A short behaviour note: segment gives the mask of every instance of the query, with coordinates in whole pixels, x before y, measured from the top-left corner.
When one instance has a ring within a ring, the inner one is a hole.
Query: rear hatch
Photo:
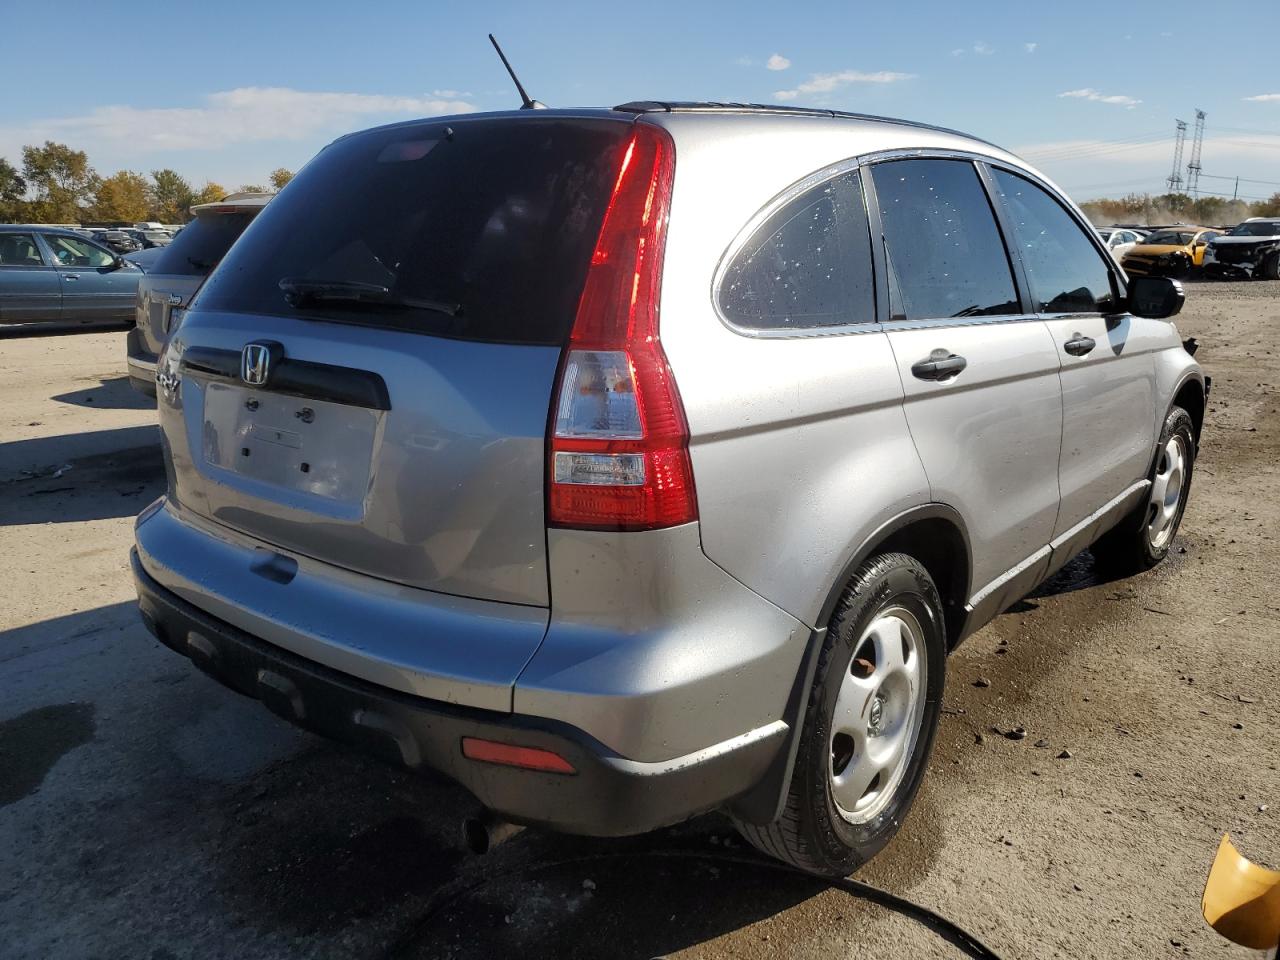
[[[136,324],[141,333],[143,345],[152,354],[159,353],[172,327],[173,309],[185,307],[206,278],[262,208],[256,207],[210,205],[207,209],[198,211],[196,218],[171,242],[167,242],[163,251],[139,283],[136,304]]]
[[[197,295],[175,345],[183,372],[180,439],[165,419],[191,460],[175,455],[175,496],[189,509],[274,546],[385,580],[461,596],[536,605],[548,604],[544,512],[545,434],[561,348],[567,338],[629,128],[620,118],[541,113],[406,123],[343,138],[322,151],[254,223]]]

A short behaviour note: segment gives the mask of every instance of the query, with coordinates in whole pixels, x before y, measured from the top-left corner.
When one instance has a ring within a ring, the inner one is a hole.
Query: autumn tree
[[[239,187],[237,192],[252,193],[265,193],[270,192],[264,185],[243,184]]]
[[[192,199],[192,205],[202,204],[216,202],[221,200],[230,193],[221,185],[208,180],[199,192],[194,195]]]
[[[269,174],[269,179],[275,191],[281,190],[294,178],[294,173],[286,168],[281,167],[276,169]]]
[[[151,200],[148,182],[143,174],[124,170],[102,180],[98,188],[96,198],[91,211],[93,218],[100,221],[122,221],[130,223],[142,221],[148,216]]]
[[[35,194],[29,204],[31,219],[40,222],[79,222],[81,211],[92,203],[100,180],[89,163],[86,152],[74,150],[63,144],[47,141],[41,146],[24,146],[23,151],[23,177],[28,188]]]
[[[1280,192],[1276,192],[1267,200],[1261,201],[1254,205],[1253,214],[1257,216],[1268,217],[1280,217]]]
[[[19,221],[25,219],[24,201],[26,192],[26,184],[20,172],[4,158],[0,158],[0,221]]]
[[[189,183],[174,170],[166,168],[152,171],[151,175],[153,183],[151,188],[152,200],[150,219],[164,223],[184,223],[190,219],[189,209],[194,201],[194,193]]]

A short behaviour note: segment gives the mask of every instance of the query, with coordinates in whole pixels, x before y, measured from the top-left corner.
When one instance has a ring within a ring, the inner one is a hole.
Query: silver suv
[[[253,224],[202,288],[157,365],[169,491],[138,518],[133,564],[144,620],[160,640],[221,681],[305,728],[456,779],[501,818],[578,833],[623,836],[723,808],[758,847],[815,873],[846,874],[880,850],[900,824],[923,776],[938,720],[948,650],[1091,545],[1100,564],[1137,571],[1166,556],[1186,503],[1208,384],[1169,321],[1183,297],[1171,279],[1127,280],[1073,204],[1019,158],[977,139],[920,124],[813,110],[644,102],[603,110],[541,110],[414,121],[343,137],[323,150]]]

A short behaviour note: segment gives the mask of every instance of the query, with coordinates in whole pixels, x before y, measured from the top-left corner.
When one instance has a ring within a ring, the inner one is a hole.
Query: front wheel
[[[738,822],[744,837],[760,850],[804,870],[826,876],[846,876],[876,854],[897,831],[922,781],[938,723],[945,671],[946,647],[943,607],[932,578],[921,564],[904,554],[884,554],[867,561],[851,579],[830,622],[811,691],[788,794],[781,817],[764,827]]]
[[[1180,524],[1189,494],[1196,451],[1194,423],[1187,411],[1175,405],[1167,415],[1150,475],[1147,496],[1128,516],[1097,541],[1091,549],[1097,563],[1109,572],[1118,575],[1134,573],[1153,567],[1167,555]]]

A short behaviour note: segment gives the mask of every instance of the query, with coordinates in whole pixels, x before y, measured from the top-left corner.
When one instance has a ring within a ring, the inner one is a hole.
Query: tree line
[[[1098,226],[1122,223],[1146,224],[1179,222],[1207,226],[1235,224],[1250,217],[1280,217],[1280,191],[1268,199],[1251,202],[1218,197],[1195,197],[1182,193],[1170,193],[1158,195],[1133,193],[1120,198],[1091,200],[1080,204],[1082,211]]]
[[[91,166],[86,152],[48,140],[42,146],[23,146],[20,168],[0,156],[0,222],[43,223],[85,223],[139,222],[184,223],[191,219],[190,206],[220,200],[232,191],[210,180],[198,189],[173,169],[152,170],[149,175],[125,169],[103,178]],[[269,175],[270,186],[242,184],[238,189],[245,192],[279,191],[293,176],[293,172],[280,167]]]

